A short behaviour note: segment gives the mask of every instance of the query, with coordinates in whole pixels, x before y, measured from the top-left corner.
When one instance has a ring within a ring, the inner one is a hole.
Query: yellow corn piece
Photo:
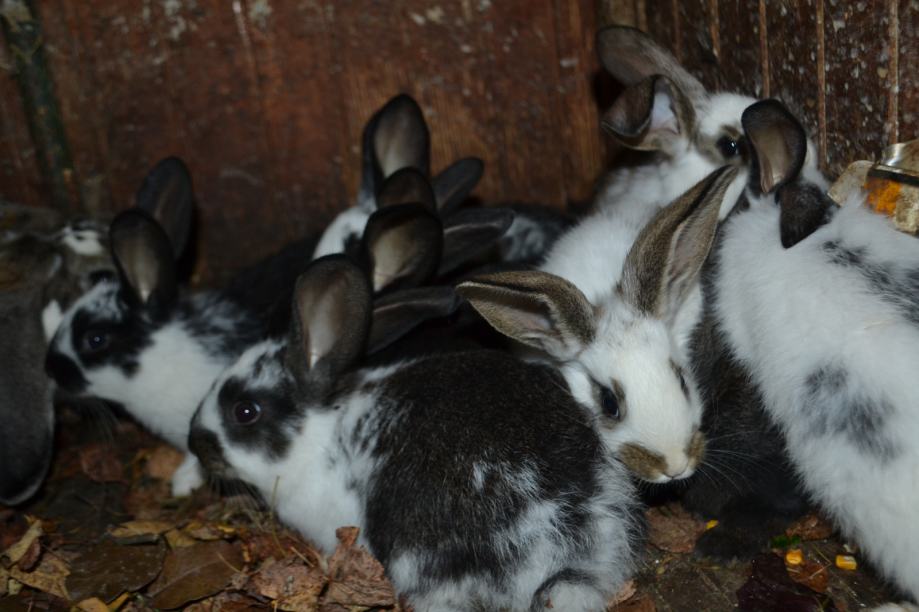
[[[785,556],[785,560],[788,565],[800,565],[803,561],[803,552],[799,549],[792,549],[787,552]]]
[[[719,520],[713,519],[707,522],[705,526],[705,530],[709,530],[715,527],[719,524]]]
[[[846,570],[854,570],[857,568],[857,564],[856,560],[853,556],[849,555],[837,555],[835,559],[835,563],[838,568]]]

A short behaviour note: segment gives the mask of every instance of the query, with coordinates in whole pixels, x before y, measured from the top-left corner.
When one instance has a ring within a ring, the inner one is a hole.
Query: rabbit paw
[[[189,495],[195,489],[204,484],[204,479],[202,469],[197,459],[194,455],[189,453],[174,474],[171,480],[171,494],[175,497],[181,497]]]

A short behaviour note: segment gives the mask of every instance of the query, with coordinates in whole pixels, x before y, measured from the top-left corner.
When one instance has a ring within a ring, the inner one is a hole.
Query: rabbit
[[[618,454],[635,475],[650,483],[665,483],[689,477],[705,456],[705,435],[699,430],[703,406],[680,342],[678,314],[686,301],[697,297],[696,280],[711,245],[715,231],[702,221],[717,217],[718,210],[701,203],[715,200],[709,194],[724,194],[733,183],[738,169],[726,166],[702,181],[657,214],[637,236],[629,225],[595,226],[599,234],[583,242],[579,275],[591,275],[595,267],[609,268],[604,285],[574,282],[550,258],[538,271],[499,273],[481,276],[459,283],[457,290],[497,330],[539,352],[531,358],[551,363],[560,371],[576,400],[593,409],[609,451]],[[566,236],[555,248],[565,248]]]
[[[779,102],[767,99],[746,109],[741,120],[752,150],[751,177],[743,205],[723,225],[714,261],[711,309],[723,331],[726,347],[746,369],[762,394],[764,408],[784,436],[790,460],[803,487],[885,577],[915,601],[919,598],[919,532],[912,521],[919,501],[914,481],[919,471],[919,453],[914,442],[919,426],[916,394],[909,382],[919,361],[919,292],[919,241],[894,229],[890,219],[867,210],[861,193],[839,208],[800,171],[806,152],[806,137],[800,124]]]
[[[292,325],[287,338],[254,346],[220,376],[194,416],[188,444],[208,470],[247,481],[273,502],[277,515],[329,553],[334,549],[337,526],[358,525],[361,543],[382,562],[394,586],[415,610],[601,610],[633,571],[641,529],[633,488],[623,467],[603,450],[591,414],[572,400],[556,373],[542,366],[523,362],[506,353],[489,351],[441,354],[373,368],[358,367],[371,319],[371,284],[362,271],[340,255],[317,259],[297,282]]]
[[[113,265],[107,253],[102,226],[89,219],[66,219],[54,210],[3,203],[0,207],[0,348],[0,419],[5,425],[0,431],[0,504],[17,505],[31,498],[42,484],[53,454],[54,413],[53,408],[54,385],[43,372],[42,365],[48,340],[54,331],[61,311],[99,279],[113,273]]]
[[[610,210],[643,224],[661,207],[666,205],[717,168],[726,164],[745,168],[748,149],[740,121],[743,111],[757,100],[749,96],[726,92],[711,93],[666,50],[645,33],[632,27],[616,25],[601,29],[597,35],[597,50],[605,70],[626,87],[602,119],[602,128],[627,148],[650,153],[650,162],[616,169],[605,177],[595,201],[596,208]],[[813,183],[826,187],[826,181],[816,166],[816,148],[810,143],[804,172]],[[725,199],[726,207],[719,213],[722,219],[727,215],[743,188],[745,181],[739,180]]]
[[[148,198],[171,199],[173,215],[161,224],[142,210],[125,210],[111,223],[110,240],[119,278],[101,283],[80,298],[65,315],[48,351],[45,368],[63,390],[78,397],[97,397],[119,405],[154,433],[184,452],[192,413],[218,374],[249,346],[288,327],[289,309],[277,305],[289,300],[297,276],[311,260],[309,250],[296,251],[307,242],[295,242],[293,254],[287,249],[239,274],[240,281],[231,281],[226,291],[180,292],[175,277],[175,260],[179,252],[171,236],[188,236],[187,226],[175,218],[191,220],[192,192],[188,170],[178,162],[155,170],[156,180],[147,182]],[[384,305],[399,318],[412,311],[412,320],[402,326],[413,327],[432,317],[449,315],[456,306],[456,296],[441,289],[395,294],[396,290],[414,288],[436,272],[443,240],[440,220],[421,203],[392,204],[370,216],[365,236],[367,264],[379,293],[394,292]],[[196,458],[189,454],[172,479],[172,493],[177,496],[187,495],[204,482]],[[397,174],[384,188],[384,195],[395,198],[399,186],[413,182]],[[385,334],[374,335],[377,351],[393,341]],[[465,232],[471,245],[474,232]]]
[[[370,118],[364,129],[362,144],[362,177],[356,204],[339,214],[322,234],[313,254],[317,258],[333,253],[353,253],[358,246],[367,220],[374,210],[386,204],[377,196],[383,182],[401,169],[411,168],[426,178],[430,177],[430,134],[422,112],[414,99],[404,93],[390,100]],[[471,157],[458,160],[430,179],[435,210],[442,220],[447,239],[455,226],[466,227],[473,217],[481,224],[490,224],[495,227],[496,243],[483,257],[503,262],[524,265],[536,262],[571,222],[567,215],[547,207],[517,204],[506,207],[471,207],[462,205],[481,178],[485,167],[480,159]],[[465,252],[464,261],[479,253]],[[440,271],[441,276],[454,270],[445,269]],[[445,260],[449,260],[449,239]]]

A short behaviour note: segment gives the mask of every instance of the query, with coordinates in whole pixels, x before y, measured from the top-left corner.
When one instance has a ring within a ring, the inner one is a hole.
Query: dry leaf
[[[25,572],[14,566],[8,570],[10,577],[25,585],[37,590],[66,600],[70,600],[66,583],[70,571],[66,563],[55,555],[44,555],[43,559],[35,569],[30,572]]]
[[[809,514],[794,522],[786,531],[786,535],[791,538],[797,536],[803,541],[822,540],[830,538],[834,532],[833,527],[830,523],[821,517],[815,514]]]
[[[193,546],[199,542],[179,529],[171,529],[165,533],[165,537],[171,549],[190,547],[188,546]]]
[[[183,612],[249,612],[252,610],[259,610],[270,609],[262,603],[244,594],[224,591],[218,594],[186,607]],[[309,608],[301,608],[301,610],[306,610]]]
[[[200,543],[195,546],[175,549],[169,553],[163,565],[163,570],[158,579],[149,586],[148,593],[152,598],[152,605],[157,608],[174,609],[194,601],[213,595],[226,587],[237,572],[242,570],[243,560],[239,547],[224,541]]]
[[[225,539],[229,539],[235,535],[236,530],[230,526],[218,524],[203,524],[199,522],[192,522],[183,529],[186,534],[197,540],[206,541],[213,541]]]
[[[162,534],[175,527],[172,523],[162,521],[140,520],[136,520],[123,523],[109,530],[110,535],[117,539],[126,539],[149,535],[157,536]]]
[[[144,472],[148,477],[166,481],[170,480],[184,459],[184,454],[173,447],[165,445],[161,445],[151,451],[144,466]]]
[[[742,612],[836,612],[833,601],[828,597],[793,581],[789,576],[782,558],[772,553],[765,553],[753,558],[751,577],[737,592],[739,608]]]
[[[109,612],[109,607],[101,600],[97,598],[89,598],[91,599],[86,599],[76,604],[77,609],[83,612]]]
[[[385,575],[384,567],[363,547],[356,544],[359,531],[357,527],[343,527],[336,530],[336,535],[339,540],[339,544],[334,553],[328,560],[328,569],[330,582],[323,598],[324,609],[334,609],[337,605],[347,610],[354,608],[393,607],[396,603],[395,591]]]
[[[5,557],[9,560],[11,564],[18,564],[23,557],[27,555],[32,547],[38,544],[38,540],[44,534],[41,521],[37,520],[32,520],[27,530],[19,539],[19,540],[7,548],[0,556]],[[20,568],[24,570],[28,572],[28,568]]]
[[[623,586],[620,590],[607,604],[608,608],[612,608],[619,604],[628,600],[634,596],[636,592],[636,585],[634,580],[630,580],[623,585]]]
[[[612,612],[656,612],[656,606],[652,596],[645,594],[641,594],[615,606],[608,609]]]
[[[649,541],[659,549],[675,553],[691,553],[699,537],[706,529],[705,522],[695,519],[681,506],[677,504],[670,504],[663,506],[649,509],[646,514],[649,530]]]
[[[96,443],[81,448],[79,452],[80,465],[84,474],[92,480],[98,482],[125,482],[124,473],[124,467],[116,455],[112,446],[108,444]]]
[[[309,567],[301,560],[295,557],[289,557],[281,561],[271,558],[266,560],[252,577],[249,583],[250,589],[272,600],[278,609],[292,611],[316,608],[319,596],[326,584],[327,578],[319,569]]]
[[[805,562],[798,566],[786,567],[789,576],[796,582],[806,586],[819,593],[825,593],[828,587],[829,575],[828,566],[815,561],[805,560]]]
[[[72,564],[72,571],[67,580],[67,587],[75,599],[80,600],[92,597],[97,597],[105,601],[111,601],[123,592],[135,592],[148,584],[160,573],[166,548],[160,543],[156,545],[122,545],[110,540],[105,540],[89,548]]]

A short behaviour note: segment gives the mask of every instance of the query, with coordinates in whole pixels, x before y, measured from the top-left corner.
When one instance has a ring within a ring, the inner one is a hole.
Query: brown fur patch
[[[663,473],[666,467],[666,460],[660,455],[636,444],[628,443],[623,446],[619,452],[620,458],[633,473],[646,480],[653,480]]]

